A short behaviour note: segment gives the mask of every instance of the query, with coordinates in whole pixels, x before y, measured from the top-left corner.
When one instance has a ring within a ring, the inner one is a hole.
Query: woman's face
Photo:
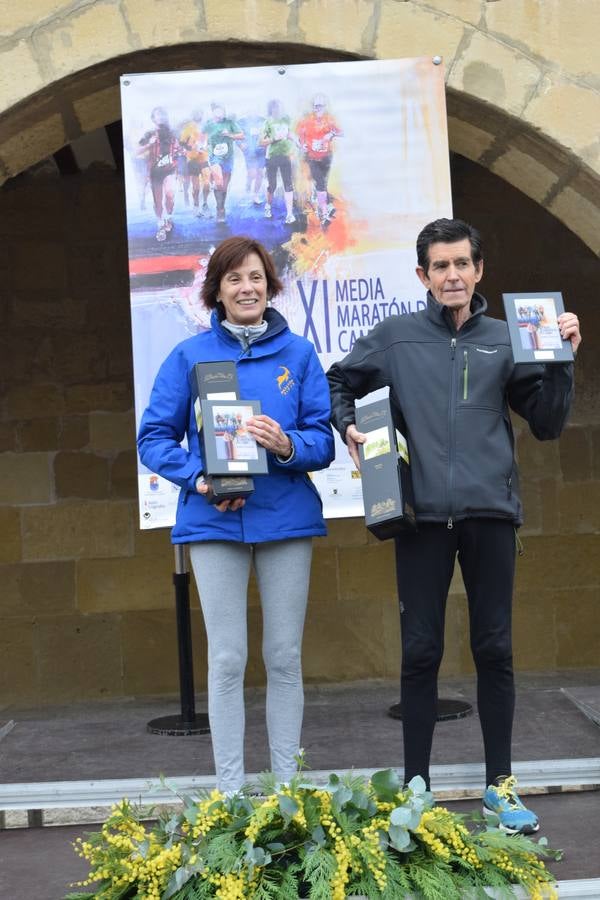
[[[261,324],[267,302],[267,280],[263,264],[258,254],[252,252],[237,266],[226,273],[221,280],[219,290],[219,299],[222,303],[225,310],[226,319],[234,324],[247,326]]]

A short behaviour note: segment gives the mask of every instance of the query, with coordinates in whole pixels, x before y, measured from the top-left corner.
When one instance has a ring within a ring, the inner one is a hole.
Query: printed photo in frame
[[[564,341],[561,337],[557,319],[565,311],[561,292],[543,292],[503,293],[503,300],[510,337],[513,356],[515,364],[532,363],[560,363],[572,361],[574,357],[570,341]]]
[[[265,449],[255,441],[248,432],[246,426],[247,420],[253,416],[261,414],[260,401],[211,399],[201,399],[202,417],[202,435],[205,465],[205,473],[209,475],[256,475],[268,473],[268,463]]]

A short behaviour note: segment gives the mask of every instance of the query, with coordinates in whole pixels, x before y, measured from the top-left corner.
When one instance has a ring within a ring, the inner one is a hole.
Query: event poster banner
[[[256,237],[271,251],[286,290],[274,303],[294,331],[312,340],[325,369],[349,352],[357,338],[390,314],[405,314],[424,308],[424,291],[415,274],[415,235],[431,219],[452,214],[443,66],[425,57],[415,59],[137,74],[121,78],[134,366],[136,421],[138,426],[159,366],[177,342],[208,328],[210,313],[203,305],[199,293],[210,254],[221,240],[235,233]],[[337,436],[337,459],[328,470],[313,474],[328,517],[363,515],[360,478]],[[139,465],[138,475],[141,528],[172,526],[179,488]]]

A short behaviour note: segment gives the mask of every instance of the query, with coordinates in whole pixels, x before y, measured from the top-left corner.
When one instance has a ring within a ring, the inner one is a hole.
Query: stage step
[[[27,783],[0,784],[0,810],[5,813],[7,825],[9,811],[45,811],[55,809],[100,808],[107,807],[125,797],[146,805],[177,803],[177,795],[215,787],[215,775],[170,777],[164,781],[158,778],[137,778]],[[590,758],[514,762],[513,771],[519,781],[520,794],[600,788],[600,757]],[[431,772],[432,789],[437,796],[466,798],[480,796],[484,785],[484,767],[479,764],[432,765]],[[307,771],[307,779],[317,784],[326,783],[330,771]],[[336,770],[340,776],[349,771],[371,777],[375,769],[359,768],[351,770]],[[250,774],[247,779],[252,782],[259,776]],[[59,824],[68,824],[68,819],[62,816]]]

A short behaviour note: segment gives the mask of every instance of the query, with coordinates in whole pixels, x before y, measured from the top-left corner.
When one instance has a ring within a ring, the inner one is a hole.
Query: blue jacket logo
[[[295,382],[289,369],[284,366],[280,366],[281,374],[277,376],[277,382],[281,395],[284,396],[288,394],[295,384]]]

